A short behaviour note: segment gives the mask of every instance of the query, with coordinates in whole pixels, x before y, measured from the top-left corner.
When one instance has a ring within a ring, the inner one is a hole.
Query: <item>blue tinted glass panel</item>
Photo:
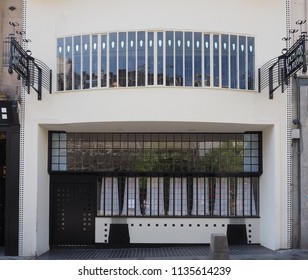
[[[221,35],[221,57],[222,77],[221,81],[223,89],[224,88],[228,88],[229,86],[229,36],[227,35]]]
[[[101,38],[101,87],[106,87],[107,85],[107,35],[102,35]]]
[[[134,32],[129,32],[128,35],[128,86],[136,86],[136,33]]]
[[[98,37],[97,35],[93,35],[92,38],[92,87],[97,87],[98,85]]]
[[[138,41],[137,50],[137,85],[140,86],[145,86],[145,69],[146,71],[145,64],[145,51],[146,47],[145,42],[145,32],[141,31],[137,33],[137,43]]]
[[[159,85],[163,85],[164,65],[164,51],[163,49],[164,45],[163,32],[158,32],[157,35],[157,84]]]
[[[166,71],[165,69],[166,77],[166,85],[169,86],[173,86],[174,84],[174,37],[174,32],[168,31],[166,33]]]
[[[109,36],[109,87],[117,87],[117,33],[111,33]]]
[[[74,80],[74,89],[77,90],[81,88],[81,48],[82,50],[81,41],[81,36],[75,36],[74,39],[74,50],[73,48],[74,54],[74,76],[73,74]]]
[[[204,86],[210,86],[211,84],[211,70],[210,53],[210,44],[211,44],[210,40],[210,36],[209,34],[205,34],[204,37]]]
[[[255,88],[255,43],[254,38],[250,37],[247,38],[248,42],[248,89],[250,90],[254,90]]]
[[[89,89],[90,87],[90,53],[91,49],[90,44],[90,37],[89,35],[85,35],[83,36],[82,37],[82,88],[85,89]]]
[[[72,56],[73,51],[72,42],[72,37],[68,37],[66,38],[65,39],[65,86],[66,90],[72,90],[72,62],[73,54]]]
[[[230,70],[231,88],[235,89],[238,88],[238,37],[234,35],[231,35],[230,38]]]
[[[57,91],[63,91],[64,89],[64,51],[65,53],[64,44],[64,38],[60,38],[58,39],[57,40]]]
[[[184,47],[183,32],[175,32],[175,68],[176,82],[176,86],[183,86],[183,53]]]
[[[242,36],[239,36],[239,85],[240,89],[246,89],[246,37]]]
[[[192,36],[192,32],[185,32],[185,86],[192,86],[193,81],[192,72],[192,53],[193,45]]]
[[[202,85],[202,34],[199,32],[195,32],[194,35],[194,86],[197,87],[201,87]]]
[[[154,85],[154,34],[153,32],[149,32],[148,35],[148,39],[147,49],[148,51],[147,58],[148,74],[147,72],[148,77],[147,84],[150,85]]]
[[[214,65],[213,66],[214,84],[215,87],[219,87],[220,83],[220,61],[219,54],[220,48],[219,39],[219,35],[214,35],[213,38],[213,61]]]
[[[118,68],[119,86],[122,87],[126,87],[126,45],[127,47],[126,38],[126,32],[120,32],[119,34],[118,53],[118,57],[119,61],[118,64],[119,64]]]

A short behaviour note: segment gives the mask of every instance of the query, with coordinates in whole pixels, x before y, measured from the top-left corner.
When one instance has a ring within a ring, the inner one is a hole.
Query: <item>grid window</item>
[[[98,193],[99,197],[98,214],[105,216],[215,216],[219,217],[234,216],[258,216],[258,197],[259,183],[258,178],[262,171],[261,156],[261,133],[236,133],[228,134],[197,133],[191,134],[183,133],[71,133],[51,132],[50,137],[50,172],[97,172],[101,174],[98,185]]]
[[[52,156],[51,165],[60,163],[59,155],[66,157],[66,169],[74,172],[78,171],[123,172],[177,172],[184,173],[188,172],[212,174],[219,173],[226,173],[230,174],[243,173],[252,173],[259,174],[262,172],[261,147],[261,133],[242,133],[224,134],[198,133],[194,134],[182,133],[90,133],[55,133],[51,133],[52,151]],[[60,169],[55,169],[51,168],[51,171],[57,171]],[[60,161],[64,165],[64,158]],[[60,150],[65,148],[65,152]]]

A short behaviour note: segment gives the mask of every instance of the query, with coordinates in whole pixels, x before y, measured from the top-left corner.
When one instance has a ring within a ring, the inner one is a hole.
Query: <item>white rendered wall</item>
[[[274,100],[269,100],[267,90],[260,94],[256,92],[220,89],[163,87],[159,88],[132,88],[101,89],[65,92],[49,94],[44,92],[42,101],[38,101],[34,90],[27,96],[26,105],[24,203],[24,255],[39,254],[48,250],[49,230],[49,176],[47,172],[48,148],[48,130],[82,131],[86,132],[113,131],[152,132],[159,131],[182,132],[226,132],[263,131],[263,139],[264,172],[261,178],[260,187],[261,199],[260,240],[261,244],[272,249],[284,248],[287,237],[283,218],[286,212],[286,96],[280,93],[275,93]],[[32,42],[29,46],[34,56],[45,62],[53,71],[53,89],[55,89],[56,51],[56,38],[60,36],[118,31],[141,30],[151,29],[204,31],[223,32],[256,36],[256,68],[278,55],[284,46],[281,38],[285,36],[285,2],[280,0],[268,1],[264,0],[246,1],[241,0],[189,1],[137,1],[106,1],[56,0],[50,1],[28,0],[27,36]]]

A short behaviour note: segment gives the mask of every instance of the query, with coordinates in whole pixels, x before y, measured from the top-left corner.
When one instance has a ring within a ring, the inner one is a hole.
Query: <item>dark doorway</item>
[[[5,197],[6,169],[6,133],[4,132],[0,132],[0,247],[3,247],[5,244]]]
[[[64,183],[53,183],[51,187],[51,213],[52,217],[51,234],[51,246],[80,246],[93,245],[95,242],[95,218],[97,206],[96,205],[96,185],[92,183],[75,182],[77,183],[62,182]]]

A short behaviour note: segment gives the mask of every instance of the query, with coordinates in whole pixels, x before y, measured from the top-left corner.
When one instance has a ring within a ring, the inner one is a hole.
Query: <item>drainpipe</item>
[[[302,142],[301,135],[297,142],[297,172],[298,192],[298,246],[296,247],[300,248],[301,238],[301,140]],[[300,97],[301,81],[302,79],[298,78],[300,79],[296,79],[296,94],[297,92],[296,99],[296,111],[297,111],[296,115],[296,119],[293,120],[293,124],[297,126],[300,131],[300,135],[301,133],[301,123],[300,118],[301,114],[300,107]]]

